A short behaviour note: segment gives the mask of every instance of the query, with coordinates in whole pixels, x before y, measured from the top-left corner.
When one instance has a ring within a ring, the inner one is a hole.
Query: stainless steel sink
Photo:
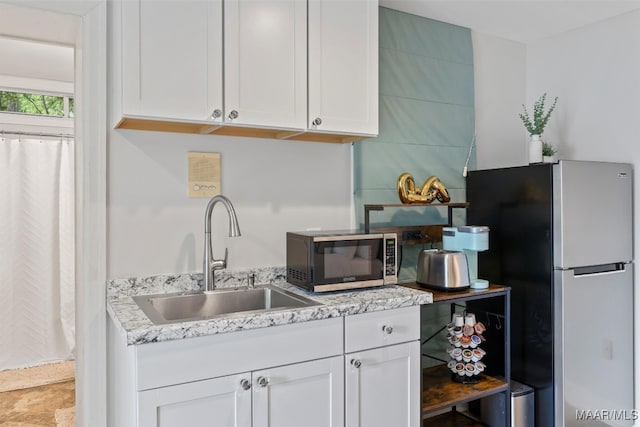
[[[320,303],[304,297],[270,285],[261,285],[254,288],[245,287],[241,288],[222,289],[206,292],[143,295],[133,297],[134,301],[154,324],[164,324],[188,321],[201,320],[238,315],[245,315],[252,312],[257,313],[319,305]]]

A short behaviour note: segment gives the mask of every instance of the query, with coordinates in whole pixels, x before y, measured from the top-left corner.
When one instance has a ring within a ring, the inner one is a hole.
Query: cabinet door
[[[250,374],[241,374],[143,391],[138,394],[139,404],[139,427],[146,427],[242,427],[251,427],[251,389],[245,390],[242,386],[242,381],[247,380],[246,384],[250,385]]]
[[[135,0],[122,2],[122,86],[123,114],[128,115],[175,119],[208,120],[216,109],[222,110],[222,0],[199,1],[195,0]]]
[[[378,2],[374,0],[309,0],[309,82],[309,107],[308,128],[326,131],[377,135],[378,131]]]
[[[258,371],[253,373],[253,427],[339,427],[344,425],[344,391],[343,356],[329,358]]]
[[[271,1],[249,0],[226,0],[224,9],[225,27],[225,60],[224,64],[225,76],[225,121],[231,123],[301,129],[305,127],[307,102],[306,89],[307,70],[306,47],[306,0],[279,0]]]
[[[420,397],[420,350],[419,341],[412,342],[347,354],[345,359],[346,403],[346,427],[419,427],[421,418]]]

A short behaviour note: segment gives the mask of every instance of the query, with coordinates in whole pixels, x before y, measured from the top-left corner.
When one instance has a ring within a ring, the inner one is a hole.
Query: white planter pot
[[[543,156],[543,162],[546,163],[554,163],[555,161],[555,156]]]
[[[537,163],[541,163],[543,159],[542,158],[542,141],[540,135],[531,135],[529,143],[529,164]]]

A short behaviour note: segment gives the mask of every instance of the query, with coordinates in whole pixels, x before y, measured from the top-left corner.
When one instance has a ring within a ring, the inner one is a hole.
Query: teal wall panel
[[[463,64],[473,64],[473,53],[469,28],[461,27],[386,8],[380,8],[379,19],[379,45],[381,49],[387,48],[406,52],[415,55],[433,57],[444,61],[457,62]]]
[[[449,189],[459,187],[462,170],[466,159],[468,148],[451,146],[435,146],[411,144],[400,144],[376,143],[363,149],[360,147],[354,148],[354,161],[367,165],[358,176],[357,188],[368,189],[374,189],[395,188],[397,179],[402,172],[408,171],[412,174],[417,185],[422,185],[429,176],[433,175],[438,176],[443,183],[451,183],[446,187]]]
[[[447,146],[459,146],[468,148],[473,135],[474,111],[473,106],[465,106],[432,102],[422,100],[382,95],[379,101],[379,134],[377,138],[365,140],[358,145],[365,145],[373,142],[406,143]]]
[[[428,57],[417,56],[390,49],[380,49],[379,55],[380,69],[380,85],[379,89],[381,95],[390,95],[436,102],[464,105],[468,102],[469,98],[473,99],[473,65],[448,62]]]
[[[450,193],[452,202],[465,202],[465,182],[462,172],[474,133],[474,86],[472,41],[469,29],[385,8],[380,8],[379,129],[378,137],[354,143],[354,200],[357,225],[364,226],[364,204],[391,204],[400,203],[397,192],[397,179],[403,171],[411,173],[417,185],[421,185],[431,175],[438,176]],[[447,222],[447,207],[401,207],[370,213],[373,226],[442,224]],[[414,280],[417,257],[422,247],[408,246],[403,249],[403,260],[400,279],[405,281]],[[453,224],[465,224],[465,209],[453,209]],[[475,153],[471,154],[470,168],[475,167]]]

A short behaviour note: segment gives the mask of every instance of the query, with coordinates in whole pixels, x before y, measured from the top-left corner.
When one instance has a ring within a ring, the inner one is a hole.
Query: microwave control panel
[[[392,234],[385,234],[384,238],[385,244],[385,283],[388,284],[397,283],[396,273],[397,269],[396,261],[397,243],[397,239],[396,235]]]

